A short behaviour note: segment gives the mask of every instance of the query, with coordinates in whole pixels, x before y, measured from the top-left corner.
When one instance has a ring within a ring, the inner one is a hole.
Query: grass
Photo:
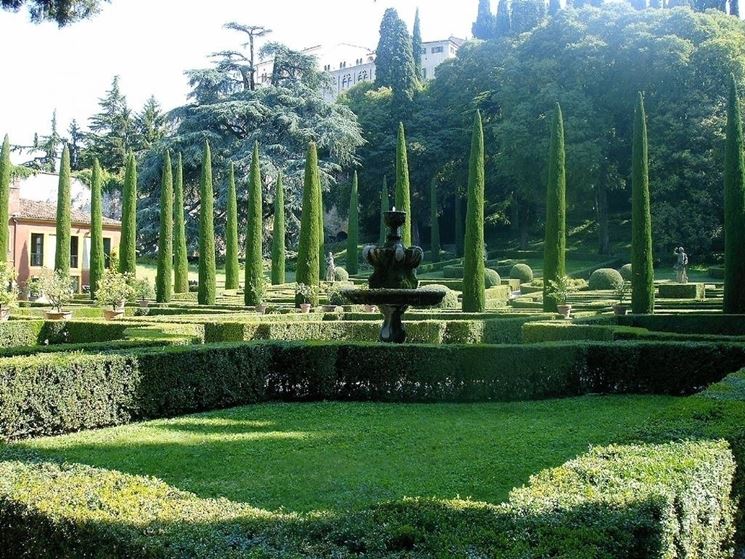
[[[41,438],[17,444],[49,456],[130,473],[156,476],[179,488],[207,497],[225,497],[266,509],[298,511],[353,509],[382,501],[409,496],[449,498],[458,497],[497,502],[504,500],[512,488],[526,483],[530,475],[546,467],[557,466],[588,449],[588,445],[603,445],[617,440],[640,426],[650,415],[673,404],[676,398],[655,396],[588,396],[578,398],[530,402],[472,404],[427,404],[415,405],[354,403],[266,404],[55,437]]]

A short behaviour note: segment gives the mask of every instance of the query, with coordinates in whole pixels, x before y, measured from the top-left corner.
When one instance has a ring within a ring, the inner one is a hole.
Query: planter
[[[613,309],[615,316],[626,316],[627,312],[628,312],[628,308],[626,305],[620,304],[615,304],[614,306],[613,304]]]
[[[337,307],[336,305],[332,305],[328,304],[330,305],[323,305],[322,308],[323,312],[329,313],[336,312]]]
[[[562,318],[566,319],[570,318],[572,306],[568,304],[559,304],[561,305],[557,305],[557,310],[558,314],[562,316]]]
[[[378,309],[376,305],[364,305],[363,307],[365,312],[371,313],[375,313],[378,312]]]
[[[125,312],[123,306],[122,308],[112,309],[104,309],[104,316],[106,320],[114,320],[123,317]]]
[[[311,308],[311,304],[307,303],[301,303],[299,306],[302,314],[307,314],[309,313]]]
[[[138,301],[138,306],[141,308],[148,308],[149,306],[149,301],[147,300],[142,300]]]
[[[267,305],[263,304],[260,304],[255,307],[257,314],[265,314],[267,309]]]
[[[0,308],[0,321],[6,321],[9,319],[10,315],[10,309],[6,308]]]
[[[72,317],[72,311],[60,311],[62,312],[54,311],[45,311],[45,318],[48,320],[70,320]]]

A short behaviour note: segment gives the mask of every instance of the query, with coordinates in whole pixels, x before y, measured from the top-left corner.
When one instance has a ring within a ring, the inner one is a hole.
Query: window
[[[423,47],[421,51],[422,56],[427,54],[427,48],[425,47]]]
[[[70,236],[70,268],[78,268],[78,242],[79,236]]]
[[[111,265],[111,238],[103,238],[104,263],[106,269],[109,269]]]
[[[432,54],[442,53],[444,52],[444,48],[442,46],[438,46],[436,47],[432,47]]]
[[[422,68],[422,75],[423,79],[427,80],[427,70],[426,68]]]
[[[43,266],[44,239],[44,235],[39,233],[31,233],[31,248],[30,252],[31,258],[30,266]]]

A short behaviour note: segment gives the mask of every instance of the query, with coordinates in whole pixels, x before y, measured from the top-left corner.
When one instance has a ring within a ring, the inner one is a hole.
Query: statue
[[[677,258],[674,268],[676,272],[676,282],[686,284],[688,281],[687,273],[688,259],[687,255],[684,251],[684,247],[678,247],[674,249],[674,254]]]
[[[335,263],[333,253],[329,252],[326,258],[326,281],[334,283],[336,275],[335,272]]]

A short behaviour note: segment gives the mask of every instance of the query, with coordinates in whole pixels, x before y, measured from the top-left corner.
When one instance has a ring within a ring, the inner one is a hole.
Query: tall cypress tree
[[[464,219],[462,205],[463,195],[457,187],[454,193],[454,226],[455,230],[454,234],[455,242],[455,257],[462,257],[464,254]]]
[[[422,64],[422,46],[423,44],[421,32],[421,24],[420,20],[419,9],[417,8],[416,10],[412,36],[412,48],[414,64],[415,74],[417,80],[422,81],[423,79]]]
[[[467,210],[465,241],[463,292],[463,298],[462,307],[464,312],[481,312],[485,310],[484,255],[484,142],[482,122],[480,112],[477,110],[474,122],[469,168]]]
[[[98,288],[98,285],[104,274],[105,268],[105,258],[102,225],[102,172],[98,159],[94,157],[91,185],[91,237],[89,282],[91,299],[95,299]]]
[[[10,182],[11,171],[10,152],[10,144],[8,135],[5,135],[0,156],[0,224],[6,224],[0,228],[0,262],[7,262],[9,249],[9,229],[7,225],[9,221],[9,204]]]
[[[636,105],[633,136],[632,155],[632,248],[631,252],[632,276],[632,312],[636,314],[654,313],[654,281],[650,200],[648,169],[648,150],[646,122],[642,93],[639,91]]]
[[[475,21],[472,25],[472,33],[475,38],[486,40],[493,39],[495,36],[495,18],[491,11],[490,0],[479,0],[478,7],[477,17]]]
[[[214,222],[214,196],[212,174],[211,152],[209,142],[205,140],[200,181],[200,199],[201,203],[200,214],[199,259],[199,268],[198,303],[202,305],[213,305],[216,300],[216,276],[215,249]]]
[[[395,197],[395,206],[397,210],[406,212],[406,221],[402,228],[402,241],[405,247],[411,246],[412,240],[412,224],[409,172],[407,150],[405,134],[403,123],[400,123],[398,132],[396,154],[396,174]]]
[[[318,162],[316,144],[311,142],[308,148],[305,171],[302,209],[299,245],[296,270],[296,282],[311,286],[318,286],[320,282],[318,257],[319,257],[320,234],[319,229],[320,221],[318,215],[320,209],[318,205],[320,199],[319,192],[320,188],[318,171]]]
[[[358,274],[358,264],[359,256],[358,252],[359,234],[358,205],[358,178],[357,171],[354,171],[350,195],[349,215],[348,224],[347,253],[347,271],[351,274]]]
[[[431,231],[431,256],[432,262],[439,262],[441,249],[440,244],[439,221],[438,213],[437,192],[437,181],[434,177],[431,182],[430,191],[430,209]]]
[[[170,301],[173,293],[173,179],[170,153],[167,149],[164,158],[162,176],[160,204],[160,228],[158,242],[158,252],[156,282],[156,301],[160,303],[166,303]]]
[[[319,186],[318,189],[318,200],[317,205],[318,209],[319,233],[319,278],[322,280],[325,276],[325,231],[324,214],[323,193],[320,178],[320,169],[317,165],[316,170],[316,180]]]
[[[546,215],[543,278],[544,282],[543,293],[543,311],[556,311],[557,302],[551,295],[552,290],[549,281],[555,281],[565,275],[566,231],[566,181],[564,132],[562,110],[557,102],[555,109],[551,132],[546,200]]]
[[[174,185],[174,293],[184,293],[188,292],[188,262],[187,247],[185,229],[185,213],[183,186],[183,165],[181,152],[179,153],[177,162]]]
[[[129,273],[133,275],[136,273],[136,223],[137,201],[137,164],[134,156],[131,152],[127,157],[122,199],[122,225],[119,256],[119,271],[122,273]]]
[[[279,285],[284,284],[286,280],[285,269],[285,231],[284,188],[282,175],[280,171],[277,178],[274,206],[274,216],[272,246],[272,258],[271,279],[272,285]]]
[[[56,237],[55,270],[60,272],[65,275],[69,275],[70,267],[71,243],[71,200],[70,185],[71,177],[69,148],[66,145],[63,150],[60,169],[58,188],[56,220]]]
[[[391,87],[396,104],[400,106],[401,101],[411,101],[418,85],[411,37],[405,24],[395,9],[390,8],[385,11],[380,28],[380,37],[376,52],[376,87]]]
[[[725,211],[725,271],[724,294],[724,313],[745,314],[745,162],[739,98],[735,79],[733,74],[730,79],[730,86],[727,115],[726,135],[724,201]]]
[[[498,5],[495,25],[496,29],[495,33],[497,37],[504,37],[510,35],[512,27],[511,17],[510,2],[509,0],[500,0]],[[551,2],[555,2],[557,0],[550,0]]]
[[[226,289],[238,289],[239,285],[239,278],[240,270],[238,248],[237,198],[236,191],[234,164],[231,162],[228,169],[227,186],[228,190],[227,195],[227,212],[226,235],[226,252],[225,271],[226,275],[225,286]]]
[[[386,239],[387,231],[384,220],[384,216],[385,212],[389,211],[389,193],[387,183],[387,177],[384,175],[380,199],[380,222],[379,243],[380,247],[384,245]]]
[[[249,173],[248,196],[247,228],[246,235],[244,301],[246,306],[254,306],[261,303],[263,282],[263,266],[262,243],[263,230],[262,213],[262,191],[258,142],[255,143]]]

